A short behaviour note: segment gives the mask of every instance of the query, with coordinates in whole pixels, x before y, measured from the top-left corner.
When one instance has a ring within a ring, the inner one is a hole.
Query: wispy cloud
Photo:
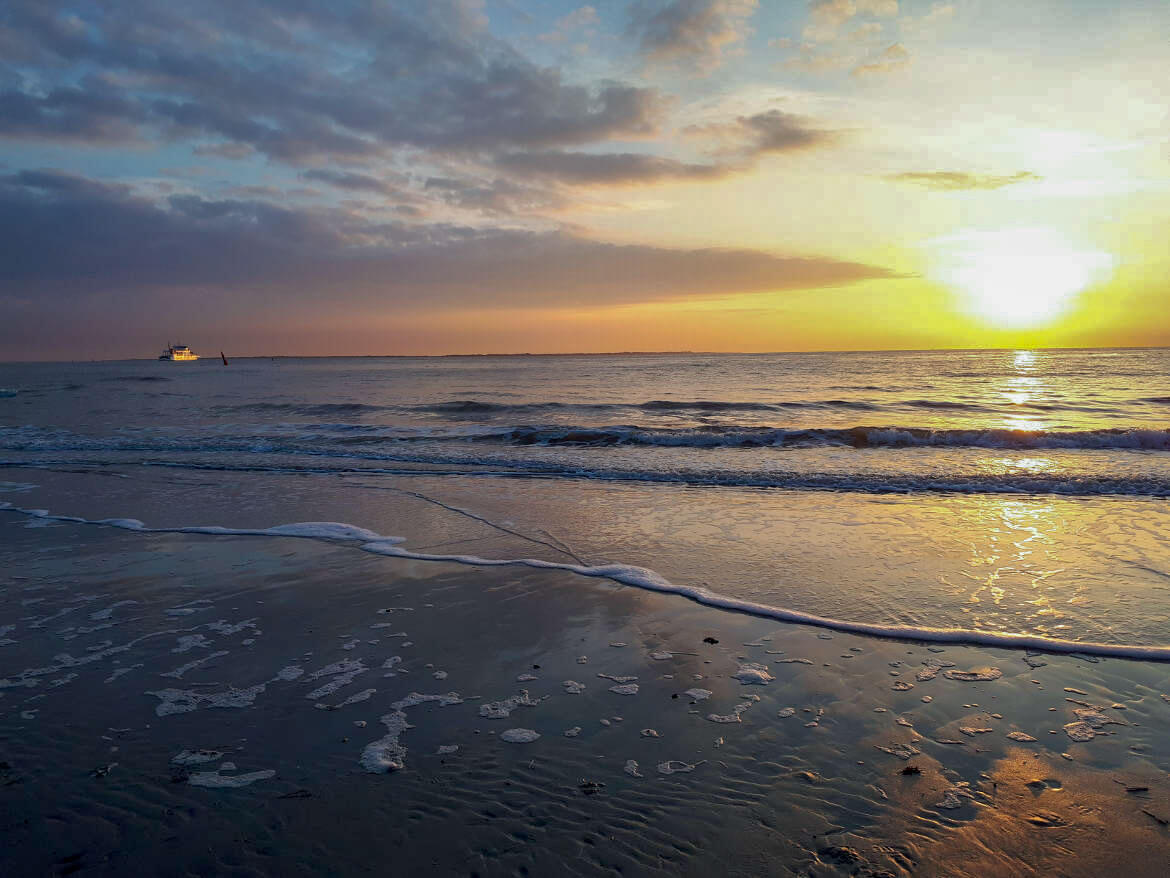
[[[1032,172],[1024,171],[1009,175],[991,175],[949,171],[945,172],[906,172],[887,176],[888,180],[910,184],[934,190],[950,191],[973,190],[992,190],[1022,183],[1040,181],[1041,177]]]

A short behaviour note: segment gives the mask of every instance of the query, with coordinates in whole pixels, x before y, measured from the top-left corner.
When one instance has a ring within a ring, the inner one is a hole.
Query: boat
[[[172,344],[167,347],[159,357],[158,360],[177,361],[194,361],[200,359],[188,346],[179,344]]]

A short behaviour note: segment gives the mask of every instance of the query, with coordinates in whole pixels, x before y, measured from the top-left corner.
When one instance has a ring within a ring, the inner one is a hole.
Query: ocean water
[[[235,359],[226,369],[218,360],[0,365],[0,462],[16,483],[57,479],[50,514],[140,520],[148,527],[266,528],[303,520],[340,521],[401,541],[395,551],[493,561],[531,559],[581,570],[623,570],[627,585],[671,588],[716,605],[831,624],[1008,643],[1122,647],[1142,655],[1170,645],[1170,514],[1170,350],[1047,351],[1038,350],[758,355],[693,354],[410,358]],[[386,492],[426,505],[427,515],[407,514]]]

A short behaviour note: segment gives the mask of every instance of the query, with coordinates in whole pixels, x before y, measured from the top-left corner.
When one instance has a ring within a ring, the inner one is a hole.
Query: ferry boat
[[[167,347],[158,359],[170,361],[194,361],[200,359],[197,355],[193,353],[188,346],[178,344],[174,344]]]

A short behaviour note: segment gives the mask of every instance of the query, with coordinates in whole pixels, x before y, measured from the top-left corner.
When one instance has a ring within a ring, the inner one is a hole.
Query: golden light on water
[[[1114,266],[1115,259],[1108,253],[1077,248],[1049,229],[1023,228],[992,231],[967,232],[936,240],[936,279],[962,294],[968,311],[985,323],[1005,329],[1035,328],[1052,322],[1070,309],[1081,291],[1108,278]]]

